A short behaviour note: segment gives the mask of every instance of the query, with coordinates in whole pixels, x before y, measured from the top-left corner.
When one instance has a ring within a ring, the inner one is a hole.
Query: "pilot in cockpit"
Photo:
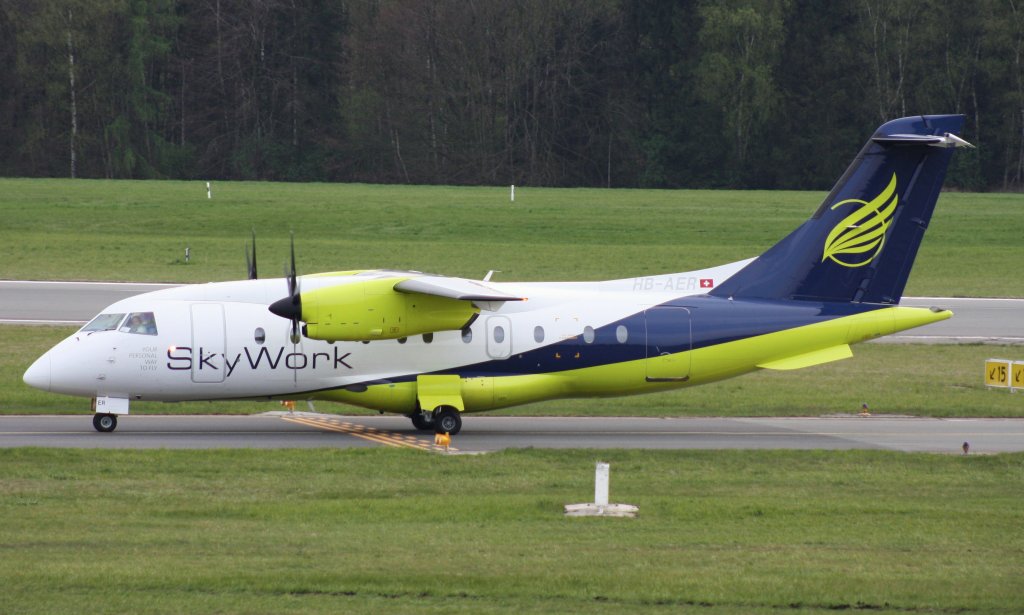
[[[128,320],[122,328],[122,331],[135,334],[152,335],[156,334],[156,327],[154,318],[152,312],[139,312],[131,314]]]

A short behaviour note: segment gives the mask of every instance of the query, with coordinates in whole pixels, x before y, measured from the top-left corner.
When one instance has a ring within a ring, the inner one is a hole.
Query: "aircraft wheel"
[[[420,412],[414,412],[410,417],[414,427],[419,430],[426,431],[434,430],[434,421],[431,416]]]
[[[442,408],[435,412],[434,421],[434,428],[436,433],[447,433],[453,436],[460,432],[462,424],[460,413],[454,408],[446,407],[448,408]]]
[[[112,432],[116,429],[117,423],[117,419],[115,415],[107,414],[94,414],[93,419],[93,425],[96,430],[100,432]]]

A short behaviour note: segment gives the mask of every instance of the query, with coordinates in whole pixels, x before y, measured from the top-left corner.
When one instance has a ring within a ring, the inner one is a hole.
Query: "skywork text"
[[[352,353],[340,353],[338,348],[333,348],[333,355],[322,351],[309,354],[301,352],[285,352],[285,347],[280,347],[275,353],[264,346],[254,353],[247,347],[232,359],[223,353],[206,351],[202,346],[195,351],[190,347],[170,347],[167,352],[167,368],[173,370],[192,370],[195,363],[196,370],[216,370],[225,369],[227,378],[239,367],[253,370],[266,369],[273,370],[282,369],[293,370],[316,369],[321,366],[336,369],[354,369],[347,361]]]

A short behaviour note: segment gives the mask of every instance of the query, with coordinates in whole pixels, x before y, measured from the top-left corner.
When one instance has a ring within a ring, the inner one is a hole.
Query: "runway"
[[[914,343],[983,343],[1024,344],[1024,299],[946,298],[922,297],[903,297],[899,305],[914,307],[938,307],[953,310],[954,318],[879,339],[877,342]]]
[[[99,313],[105,307],[117,301],[139,294],[176,286],[172,284],[80,282],[15,281],[0,281],[0,323],[13,324],[83,324]]]
[[[110,303],[141,293],[176,286],[168,284],[65,282],[0,281],[0,323],[17,324],[84,324]],[[893,343],[983,343],[1024,344],[1024,299],[941,298],[921,297],[904,297],[900,305],[919,307],[937,307],[953,309],[955,316],[951,319],[884,338],[878,341]]]
[[[465,417],[463,432],[453,438],[448,454],[486,453],[510,448],[677,449],[823,449],[827,450],[870,449],[961,454],[963,442],[969,442],[971,455],[1024,451],[1024,419],[943,419],[898,417],[736,418],[498,417],[482,415]],[[334,447],[393,447],[443,453],[445,449],[435,446],[433,434],[415,431],[407,418],[399,416],[352,416],[299,412],[279,412],[248,416],[122,416],[115,433],[96,433],[89,414],[52,416],[0,416],[0,447],[52,447],[122,449],[291,448]]]

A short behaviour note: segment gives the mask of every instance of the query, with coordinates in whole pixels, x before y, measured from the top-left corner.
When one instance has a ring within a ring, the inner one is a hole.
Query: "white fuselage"
[[[268,311],[268,305],[287,294],[285,279],[265,279],[183,286],[135,296],[110,305],[102,314],[125,315],[124,325],[116,329],[76,332],[45,354],[26,372],[25,381],[52,391],[78,396],[170,401],[264,398],[313,398],[322,391],[501,360],[577,336],[676,297],[705,293],[700,280],[722,282],[750,261],[743,261],[700,271],[590,283],[488,283],[491,287],[529,299],[487,304],[469,329],[366,342],[326,342],[303,337],[294,345],[289,337],[290,323]],[[137,333],[128,331],[127,314],[153,313],[156,331]],[[338,283],[339,278],[324,275],[301,278],[303,292]]]

